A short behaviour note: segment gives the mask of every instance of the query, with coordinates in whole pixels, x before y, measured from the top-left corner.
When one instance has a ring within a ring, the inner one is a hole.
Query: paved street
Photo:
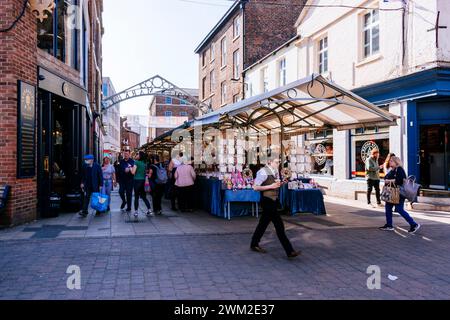
[[[63,215],[59,218],[41,221],[0,232],[0,299],[311,299],[450,299],[450,230],[449,217],[438,214],[414,214],[424,226],[419,235],[407,235],[405,222],[397,217],[396,221],[399,227],[395,233],[377,231],[376,227],[383,224],[382,210],[369,210],[341,200],[327,199],[328,217],[303,216],[286,218],[288,233],[295,246],[304,252],[300,259],[287,260],[272,228],[266,235],[262,244],[270,252],[264,256],[249,251],[249,240],[257,219],[252,217],[236,218],[230,222],[212,217],[205,213],[185,214],[167,212],[165,216],[148,218],[142,215],[138,223],[130,223],[118,210],[106,216],[81,219],[74,215]],[[381,269],[381,290],[368,290],[366,283],[369,276],[366,271],[370,265],[378,265]],[[66,283],[70,275],[65,272],[70,265],[79,266],[81,271],[81,290],[68,290]]]

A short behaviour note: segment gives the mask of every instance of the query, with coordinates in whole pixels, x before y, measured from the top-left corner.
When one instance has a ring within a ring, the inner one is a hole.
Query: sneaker
[[[160,210],[156,212],[156,215],[162,215],[162,210]]]
[[[394,231],[395,229],[391,226],[386,225],[384,226],[379,228],[379,230],[386,231]]]
[[[135,220],[138,220],[139,214],[139,213],[140,212],[136,211],[135,210],[134,215]]]
[[[412,226],[408,232],[411,234],[413,234],[417,232],[421,227],[421,225],[420,224],[416,224],[413,228]]]
[[[122,211],[124,210],[127,204],[125,203],[127,202],[123,202],[120,208]]]
[[[384,208],[384,205],[381,203],[380,203],[376,205],[380,208]]]
[[[148,216],[154,216],[154,214],[152,210],[148,210],[146,214]]]

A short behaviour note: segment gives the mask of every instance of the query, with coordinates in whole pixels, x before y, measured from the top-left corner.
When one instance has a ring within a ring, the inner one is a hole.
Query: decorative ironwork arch
[[[159,75],[155,76],[135,85],[116,94],[103,99],[102,104],[103,110],[107,110],[115,105],[134,98],[146,96],[162,96],[176,98],[185,101],[189,105],[193,106],[199,110],[203,115],[211,111],[211,106],[208,105],[202,102],[190,94]]]

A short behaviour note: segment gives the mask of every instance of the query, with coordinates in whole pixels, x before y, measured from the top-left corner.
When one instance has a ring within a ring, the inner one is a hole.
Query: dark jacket
[[[407,177],[405,170],[401,167],[397,167],[395,170],[391,170],[385,177],[385,179],[390,180],[395,180],[395,184],[398,186],[402,186],[404,184],[404,180],[408,178]]]
[[[99,164],[98,163],[94,163],[92,167],[91,178],[90,180],[88,176],[89,169],[87,165],[83,163],[82,176],[82,183],[84,184],[86,192],[87,191],[96,192],[100,192],[100,189],[103,185],[103,175],[102,170]],[[89,183],[89,179],[90,181],[92,183]]]

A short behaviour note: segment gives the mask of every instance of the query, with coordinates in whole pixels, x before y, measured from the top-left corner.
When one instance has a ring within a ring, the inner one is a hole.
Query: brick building
[[[54,8],[47,12],[48,17],[44,17],[44,12],[33,13],[32,5],[37,5],[38,1],[30,1],[28,6],[23,0],[2,0],[0,6],[0,144],[2,150],[0,157],[0,185],[11,185],[11,194],[8,202],[6,214],[0,217],[0,224],[9,226],[34,220],[49,215],[49,199],[51,194],[58,193],[61,197],[79,187],[80,176],[83,154],[94,153],[99,158],[103,132],[100,113],[101,91],[101,58],[102,18],[103,4],[102,0],[89,0],[81,2],[77,0],[54,0]],[[17,24],[12,22],[19,17]],[[72,25],[70,21],[79,22]],[[24,7],[24,15],[20,15]]]
[[[172,129],[181,125],[185,122],[191,120],[198,115],[198,110],[184,101],[179,99],[165,96],[155,96],[152,100],[149,109],[150,118],[149,121],[149,143],[157,137]],[[182,89],[194,97],[198,99],[198,89]]]
[[[127,118],[125,117],[121,117],[120,122],[121,120],[121,150],[128,150],[126,149],[133,151],[139,148],[141,144],[140,143],[140,134],[136,132],[133,131],[127,124]]]
[[[278,2],[271,0],[236,0],[230,8],[216,25],[202,41],[195,51],[199,56],[199,90],[200,100],[211,105],[214,110],[242,99],[245,91],[242,73],[248,67],[296,35],[295,23],[302,10],[305,0],[285,0]]]

